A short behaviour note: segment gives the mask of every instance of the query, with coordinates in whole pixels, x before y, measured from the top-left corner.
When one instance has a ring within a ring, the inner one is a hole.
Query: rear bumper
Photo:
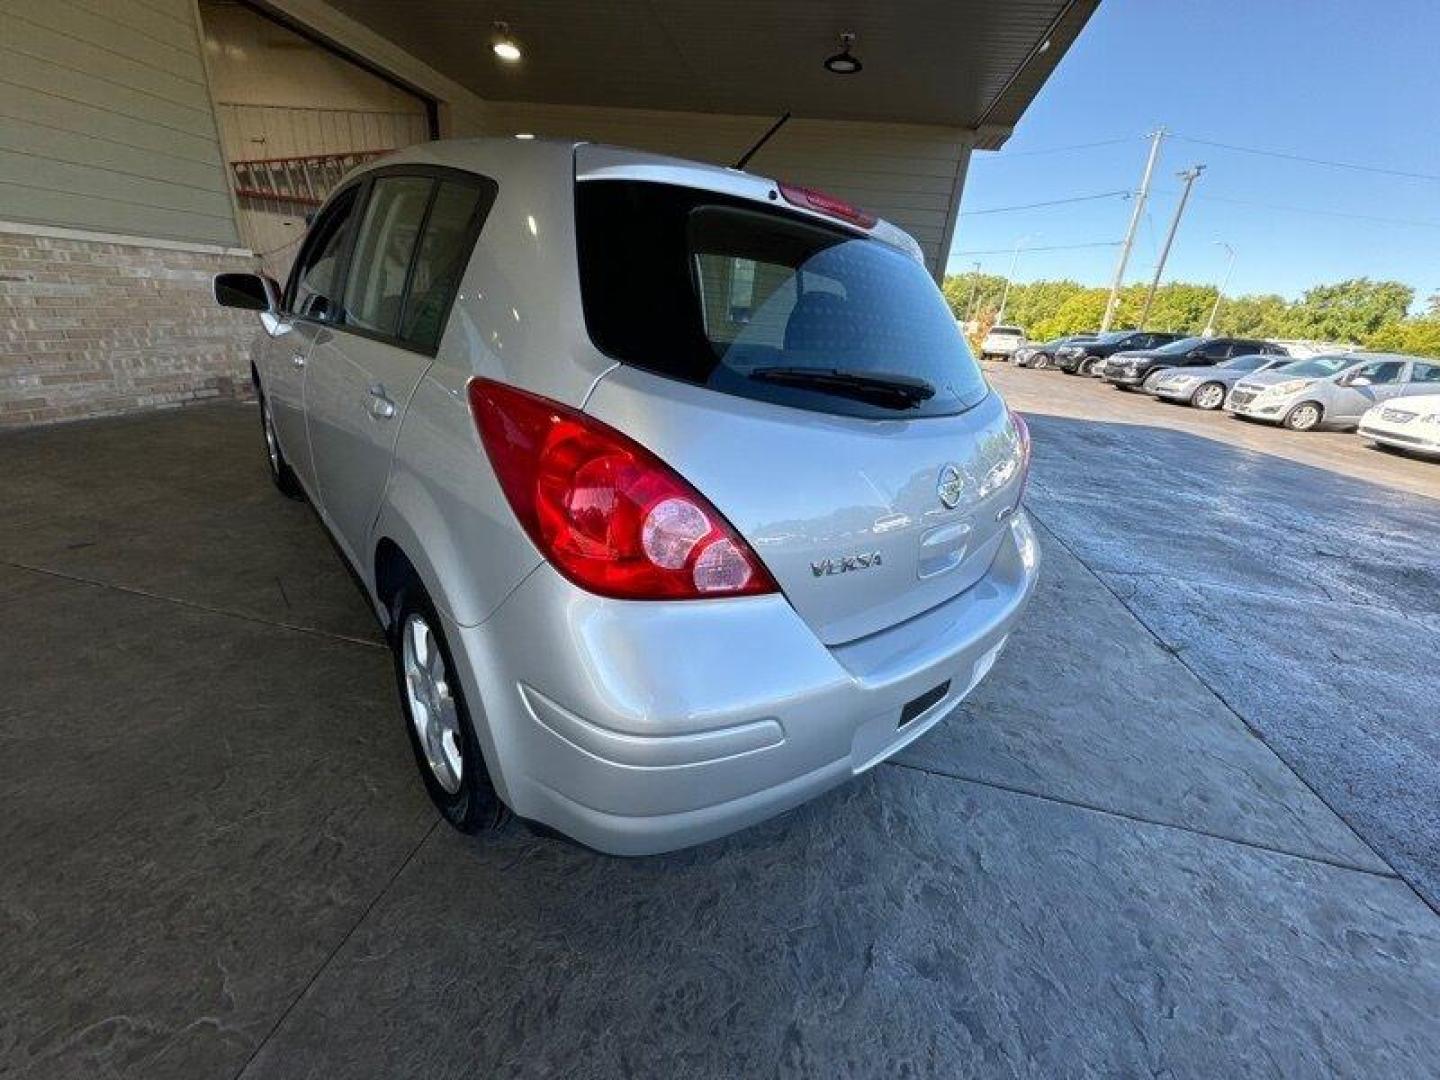
[[[629,603],[591,596],[542,565],[484,624],[446,627],[494,781],[511,809],[608,853],[635,855],[671,850],[717,837],[791,808],[892,755],[943,719],[989,670],[1030,598],[1038,572],[1038,543],[1024,512],[1016,514],[986,575],[965,592],[914,619],[845,646],[824,647],[781,595],[703,602]],[[908,718],[901,713],[919,698],[924,707]]]

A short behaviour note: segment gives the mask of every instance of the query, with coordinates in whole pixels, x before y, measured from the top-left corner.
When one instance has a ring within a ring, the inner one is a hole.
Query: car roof
[[[527,172],[538,167],[563,169],[577,180],[608,178],[645,180],[682,185],[770,204],[777,201],[780,181],[746,171],[624,147],[593,143],[573,138],[528,138],[490,136],[430,141],[410,146],[365,163],[347,175],[346,180],[378,168],[408,164],[450,167],[491,176],[503,184],[507,170]],[[873,226],[863,231],[865,235],[895,247],[923,264],[923,251],[912,235],[878,215]],[[833,225],[856,227],[840,218],[786,203],[784,210]]]

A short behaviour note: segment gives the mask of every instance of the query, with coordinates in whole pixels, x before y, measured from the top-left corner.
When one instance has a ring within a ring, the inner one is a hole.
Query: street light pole
[[[1151,134],[1151,145],[1140,186],[1135,198],[1132,214],[1122,246],[1100,328],[1101,332],[1109,331],[1119,302],[1119,294],[1137,230],[1149,193],[1151,179],[1166,132],[1162,126]]]
[[[1019,256],[1024,243],[1036,237],[1033,235],[1027,235],[1017,240],[1009,270],[1007,274],[1002,293],[1002,301],[996,318],[995,325],[1003,325],[1005,313],[1008,302],[1008,294],[1018,261]]]
[[[1200,164],[1176,174],[1184,183],[1180,199],[1166,236],[1136,329],[1144,329],[1175,236],[1194,183],[1207,166]]]
[[[1222,241],[1214,241],[1214,245],[1223,247],[1228,253],[1227,267],[1220,286],[1206,326],[1203,332],[1203,336],[1213,336],[1215,332],[1215,324],[1222,298],[1228,286],[1233,270],[1236,257],[1236,250],[1229,244]]]

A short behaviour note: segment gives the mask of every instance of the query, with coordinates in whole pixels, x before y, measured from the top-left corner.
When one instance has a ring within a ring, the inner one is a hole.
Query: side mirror
[[[260,274],[237,272],[228,272],[215,275],[213,282],[213,291],[216,302],[225,307],[276,314],[280,305],[280,293],[278,284],[271,278]]]

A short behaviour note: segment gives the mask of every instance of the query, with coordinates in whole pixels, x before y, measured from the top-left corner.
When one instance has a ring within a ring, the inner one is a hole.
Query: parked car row
[[[1368,440],[1433,453],[1440,452],[1440,363],[1398,354],[1341,353],[1314,357],[1253,374],[1237,382],[1226,397],[1225,407],[1232,415],[1280,424],[1296,432],[1323,428],[1356,428]]]
[[[1025,345],[1016,350],[1010,359],[1015,366],[1043,369],[1054,365],[1056,352],[1062,347],[1084,344],[1094,341],[1098,335],[1088,333],[1059,337],[1046,342]]]
[[[1243,338],[1187,337],[1168,332],[1130,330],[1080,335],[1017,349],[1011,358],[1018,366],[1055,367],[1067,374],[1100,377],[1122,391],[1139,389],[1159,399],[1210,411],[1224,409],[1234,417],[1277,424],[1296,432],[1323,428],[1356,430],[1370,443],[1440,457],[1440,361],[1402,355],[1340,351],[1316,355],[1293,356],[1290,343]]]

